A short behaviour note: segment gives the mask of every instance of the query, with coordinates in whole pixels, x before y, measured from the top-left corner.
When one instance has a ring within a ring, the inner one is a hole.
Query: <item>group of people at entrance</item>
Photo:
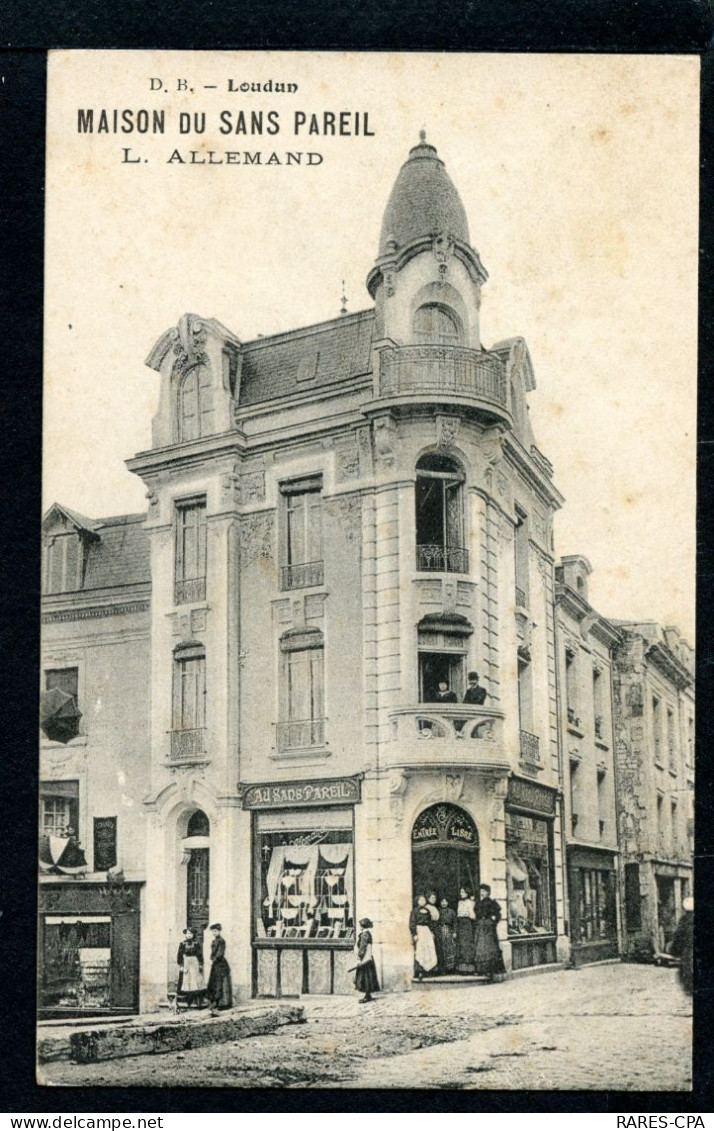
[[[213,936],[211,944],[211,967],[207,986],[204,981],[204,958],[202,945],[192,928],[186,928],[183,932],[184,937],[178,948],[177,963],[179,970],[176,994],[176,1006],[203,1008],[210,1006],[212,1015],[232,1007],[232,988],[230,967],[225,957],[226,945],[221,933],[223,927],[219,922],[209,926]]]
[[[415,977],[420,981],[425,977],[447,974],[479,975],[492,982],[498,975],[506,973],[497,935],[497,925],[501,918],[500,904],[492,899],[490,885],[482,884],[479,889],[480,899],[476,900],[467,888],[461,887],[456,909],[450,906],[446,898],[439,899],[436,892],[419,895],[410,916],[409,924],[414,950]]]

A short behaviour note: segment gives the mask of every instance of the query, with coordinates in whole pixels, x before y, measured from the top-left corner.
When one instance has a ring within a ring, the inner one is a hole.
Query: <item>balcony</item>
[[[276,729],[277,748],[279,752],[284,753],[324,746],[325,721],[324,717],[304,720],[291,720],[278,723]]]
[[[505,772],[510,767],[503,748],[503,712],[491,708],[468,705],[422,704],[395,709],[388,714],[392,728],[392,741],[384,750],[385,763],[391,766],[437,767],[460,766],[466,768]]]
[[[531,766],[540,767],[541,763],[539,748],[539,737],[524,730],[520,730],[520,755],[523,762]]]
[[[469,572],[469,555],[467,549],[460,547],[445,547],[434,544],[417,545],[416,570],[424,572],[446,572],[466,574]]]
[[[299,589],[314,586],[322,586],[324,582],[324,566],[323,561],[317,561],[306,563],[289,565],[281,567],[281,575],[280,584],[281,590]]]
[[[171,731],[171,760],[177,762],[188,762],[196,760],[205,760],[205,728],[195,728],[193,729],[176,729]]]
[[[455,401],[466,404],[471,403],[485,411],[487,415],[510,421],[505,367],[498,357],[484,352],[456,346],[425,344],[381,349],[377,380],[377,397],[381,400],[395,400],[406,402],[413,400]]]
[[[204,576],[200,578],[177,580],[175,582],[174,595],[174,603],[177,605],[204,601],[206,596],[206,581]]]

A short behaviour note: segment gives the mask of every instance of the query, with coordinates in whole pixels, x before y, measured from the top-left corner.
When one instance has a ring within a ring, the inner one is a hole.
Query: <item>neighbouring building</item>
[[[56,505],[45,519],[44,677],[42,758],[41,956],[46,1007],[157,1008],[176,980],[176,950],[186,924],[202,933],[214,919],[222,923],[237,997],[350,992],[358,918],[372,918],[379,978],[386,989],[408,989],[414,972],[409,915],[421,892],[457,907],[461,890],[487,882],[504,911],[498,934],[508,972],[566,962],[617,954],[617,830],[613,759],[612,650],[623,632],[588,606],[586,559],[566,558],[554,572],[552,518],[563,501],[531,428],[527,401],[536,384],[529,350],[521,336],[485,346],[480,327],[481,290],[487,279],[459,196],[435,150],[422,136],[396,177],[367,283],[372,308],[290,332],[245,342],[212,318],[186,314],[155,343],[146,363],[161,376],[151,447],[127,462],[147,487],[148,513],[93,521]]]
[[[93,520],[54,504],[43,522],[43,565],[39,851],[39,1015],[56,1017],[68,1012],[126,1012],[139,1008],[139,956],[141,925],[147,910],[142,891],[145,872],[145,817],[143,801],[149,787],[149,627],[150,575],[143,513]]]
[[[587,558],[569,555],[556,564],[556,631],[563,790],[571,960],[575,965],[615,957],[619,952],[619,874],[612,687],[612,652],[619,640],[619,632],[611,622],[597,613],[588,602],[588,578],[592,570]]]
[[[664,628],[652,622],[617,622],[621,640],[615,651],[614,678],[616,779],[626,953],[636,955],[663,951],[671,938],[681,912],[682,900],[692,893],[694,724],[694,651],[675,627]]]

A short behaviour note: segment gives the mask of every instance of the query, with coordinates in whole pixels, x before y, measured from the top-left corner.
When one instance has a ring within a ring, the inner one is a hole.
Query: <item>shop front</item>
[[[508,939],[511,944],[512,970],[557,963],[557,923],[555,891],[554,844],[554,828],[557,794],[555,790],[528,780],[513,777],[509,780],[505,811],[506,866],[508,921]]]
[[[40,957],[39,1016],[45,1018],[68,1016],[90,1016],[137,1012],[139,1007],[139,948],[141,883],[120,883],[64,882],[40,883],[39,898],[39,953]]]
[[[252,992],[255,997],[281,997],[305,994],[335,994],[351,992],[353,981],[348,969],[354,962],[355,925],[354,806],[361,801],[361,778],[346,778],[251,785],[243,788],[243,808],[252,811]]]
[[[616,957],[618,953],[616,898],[616,870],[614,853],[608,851],[571,845],[568,854],[568,871],[571,959],[575,966]]]

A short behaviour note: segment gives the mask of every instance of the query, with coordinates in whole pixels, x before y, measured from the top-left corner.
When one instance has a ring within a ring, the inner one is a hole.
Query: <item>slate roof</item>
[[[83,587],[83,591],[126,585],[150,582],[149,541],[143,526],[146,514],[129,514],[98,519],[94,525],[98,540],[94,540],[89,544]]]
[[[249,405],[304,391],[338,384],[370,373],[371,361],[370,355],[374,324],[374,310],[367,310],[302,329],[245,343],[242,350],[240,405]]]
[[[388,239],[393,237],[399,249],[420,238],[446,232],[465,244],[470,244],[468,221],[460,196],[435,148],[423,141],[411,149],[407,160],[400,170],[385,209],[380,237],[379,254],[384,256]]]

